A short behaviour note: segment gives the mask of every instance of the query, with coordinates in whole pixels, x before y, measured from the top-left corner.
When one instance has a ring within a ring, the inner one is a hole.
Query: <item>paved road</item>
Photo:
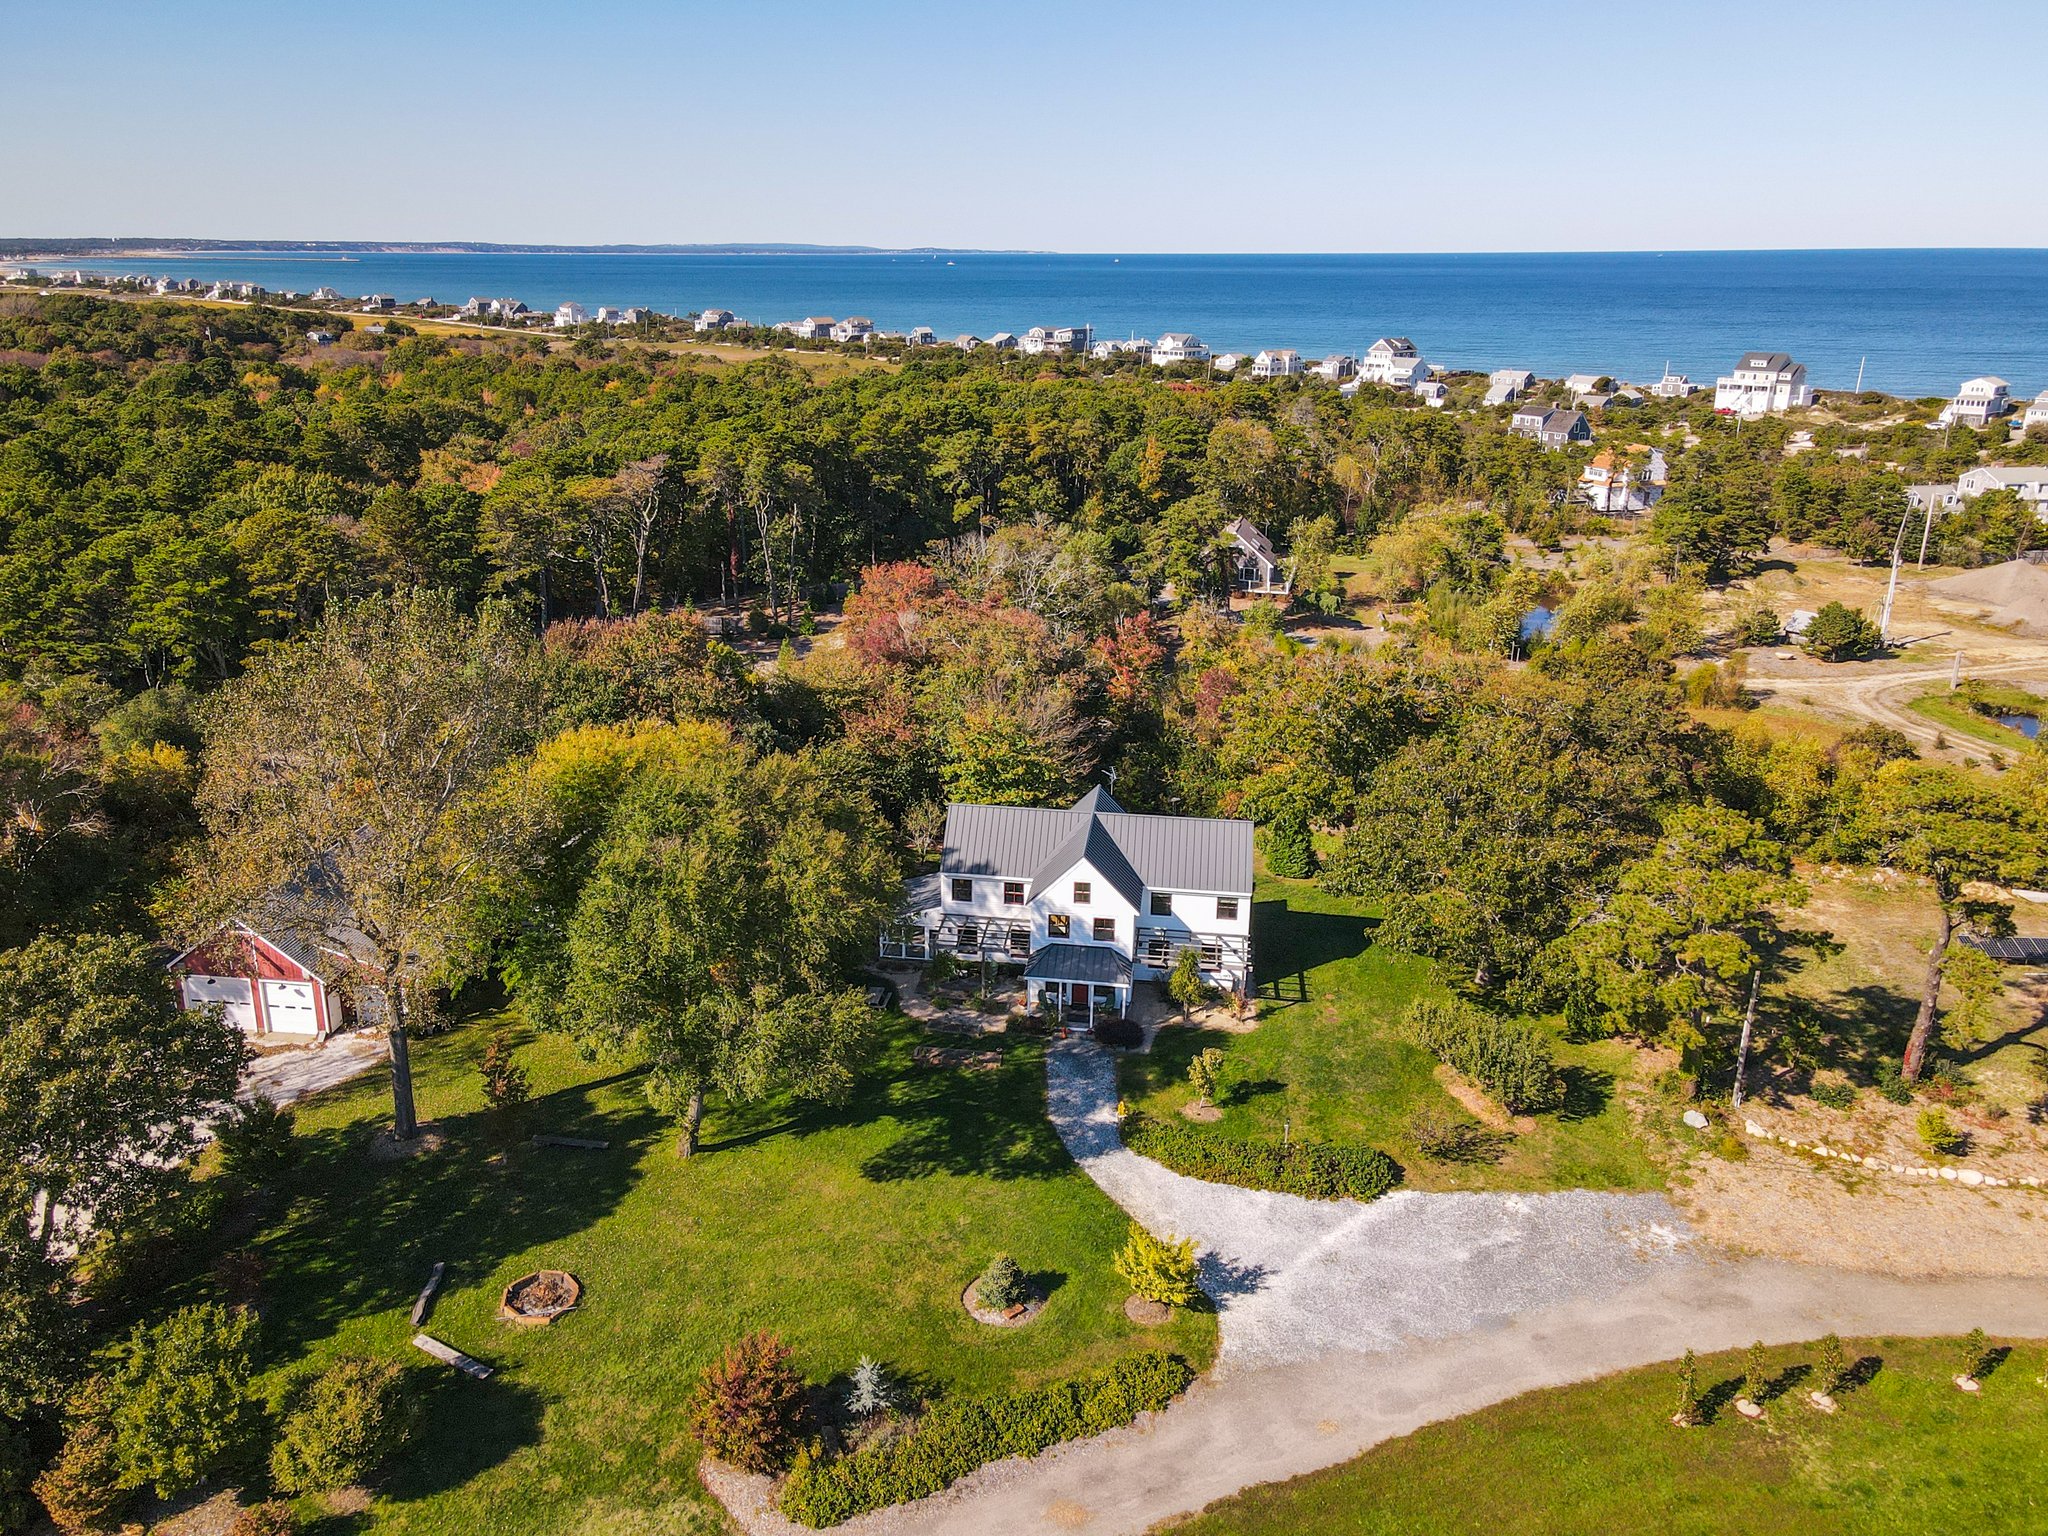
[[[1332,1466],[1377,1443],[1526,1392],[1700,1351],[1845,1334],[1945,1334],[1980,1326],[2007,1337],[2048,1335],[2048,1288],[2033,1280],[1917,1281],[1723,1257],[1698,1245],[1658,1197],[1398,1195],[1366,1207],[1231,1190],[1182,1179],[1121,1149],[1114,1130],[1114,1067],[1091,1044],[1056,1046],[1048,1065],[1049,1109],[1080,1165],[1139,1217],[1201,1238],[1210,1280],[1221,1280],[1222,1364],[1168,1410],[1142,1423],[1029,1460],[996,1463],[928,1500],[863,1517],[839,1529],[851,1536],[1040,1536],[1059,1531],[1128,1536],[1246,1487]],[[771,1514],[744,1512],[741,1523],[756,1536],[795,1530]]]

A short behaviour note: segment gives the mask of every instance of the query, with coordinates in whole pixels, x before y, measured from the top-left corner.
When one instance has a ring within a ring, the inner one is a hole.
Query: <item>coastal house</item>
[[[1306,370],[1299,353],[1291,349],[1270,349],[1258,352],[1252,360],[1251,371],[1253,377],[1262,379],[1298,375]]]
[[[1165,333],[1150,347],[1150,361],[1156,366],[1169,366],[1185,363],[1197,363],[1207,361],[1211,354],[1199,338],[1189,333]]]
[[[594,317],[595,322],[602,325],[612,326],[624,323],[624,311],[620,308],[612,306],[600,306],[596,311]]]
[[[1503,368],[1492,371],[1489,376],[1489,385],[1481,403],[1487,407],[1514,403],[1535,385],[1535,377],[1531,371],[1523,368]]]
[[[1664,374],[1651,389],[1651,393],[1660,398],[1687,398],[1696,388],[1686,375],[1672,371],[1667,362]]]
[[[963,333],[954,337],[950,345],[956,349],[963,351],[971,351],[985,344],[981,338],[970,333]]]
[[[305,340],[315,347],[332,345],[336,339],[335,334],[322,329],[315,329],[307,332]]]
[[[868,317],[846,317],[830,325],[827,333],[833,342],[844,343],[864,341],[873,334],[874,326]]]
[[[554,326],[559,329],[573,328],[589,322],[589,313],[583,306],[573,301],[565,301],[556,308],[553,319]]]
[[[820,340],[829,339],[835,321],[832,317],[814,316],[798,321],[786,322],[778,328],[799,339]]]
[[[1215,371],[1227,374],[1235,372],[1245,361],[1244,355],[1233,352],[1226,352],[1215,356],[1212,360],[1212,366]]]
[[[1449,387],[1441,381],[1430,379],[1418,382],[1414,387],[1414,392],[1425,405],[1433,409],[1443,409],[1449,402]]]
[[[1066,808],[949,804],[939,870],[907,885],[903,906],[879,938],[883,958],[923,962],[942,952],[968,961],[1021,964],[1029,1005],[1054,1007],[1070,1016],[1128,1015],[1134,985],[1169,973],[1182,952],[1193,951],[1209,981],[1243,995],[1252,987],[1251,938],[1253,826],[1248,820],[1130,814],[1105,790],[1097,787]]]
[[[1053,327],[1033,326],[1017,340],[1017,351],[1029,355],[1061,355],[1082,353],[1087,350],[1091,333],[1088,327],[1061,326]]]
[[[1353,377],[1357,370],[1357,360],[1347,354],[1333,354],[1322,359],[1312,366],[1309,371],[1327,380],[1340,381]]]
[[[1018,338],[1013,334],[1005,331],[996,333],[989,339],[987,344],[998,351],[1015,351],[1018,346]]]
[[[1963,381],[1956,396],[1944,409],[1938,418],[1939,425],[1959,424],[1980,429],[2014,409],[2008,393],[2009,385],[2005,379],[1988,376],[1982,376]]]
[[[1254,596],[1287,597],[1291,592],[1291,579],[1267,536],[1247,518],[1240,517],[1223,527],[1222,536],[1231,564],[1231,581],[1234,592]]]
[[[1966,500],[1998,490],[2011,490],[2021,501],[2033,506],[2038,513],[2048,516],[2048,466],[1978,466],[1965,471],[1957,477],[1956,488],[1959,498]]]
[[[2035,427],[2048,428],[2048,391],[2044,391],[2029,404],[2021,420],[2022,432],[2031,432]]]
[[[1956,510],[1962,505],[1963,498],[1954,483],[1909,484],[1905,489],[1909,505],[1913,510],[1943,514]]]
[[[309,296],[310,300],[317,302],[339,302],[341,297],[337,291],[331,287],[323,285],[315,289]]]
[[[708,308],[699,312],[693,322],[693,330],[698,333],[712,332],[731,327],[736,323],[736,317],[732,311],[721,308]]]
[[[1601,389],[1602,377],[1580,373],[1567,376],[1563,382],[1564,391],[1576,403],[1582,403],[1590,397],[1599,397],[1604,401],[1609,392]]]
[[[1590,425],[1583,413],[1574,409],[1555,408],[1538,403],[1523,406],[1516,411],[1510,421],[1510,432],[1529,438],[1547,448],[1556,449],[1574,442],[1589,442],[1592,436]]]
[[[360,302],[362,311],[368,313],[390,312],[396,309],[396,299],[390,294],[375,294],[362,297]]]
[[[1805,366],[1781,352],[1750,352],[1743,355],[1731,374],[1716,379],[1714,410],[1750,418],[1805,407],[1813,402]]]
[[[1359,368],[1359,376],[1366,382],[1400,388],[1409,388],[1420,379],[1428,376],[1428,369],[1411,340],[1405,337],[1378,338],[1368,350]]]
[[[936,346],[937,338],[933,329],[925,324],[913,327],[905,333],[904,340],[906,345],[916,347]]]
[[[1153,344],[1150,340],[1133,335],[1126,338],[1107,338],[1095,341],[1090,348],[1090,355],[1098,360],[1127,355],[1143,360],[1149,359]]]
[[[1628,514],[1652,508],[1664,493],[1668,480],[1668,466],[1660,450],[1638,444],[1620,455],[1608,448],[1596,453],[1583,469],[1576,494],[1593,509],[1607,514]]]

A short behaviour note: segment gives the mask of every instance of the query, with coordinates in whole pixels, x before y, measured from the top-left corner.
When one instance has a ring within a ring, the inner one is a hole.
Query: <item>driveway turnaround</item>
[[[259,1095],[280,1106],[349,1081],[389,1060],[388,1047],[382,1032],[355,1032],[340,1034],[318,1044],[277,1050],[255,1057],[244,1072],[236,1096],[246,1102]]]
[[[1694,1240],[1668,1204],[1657,1196],[1394,1194],[1365,1206],[1241,1190],[1184,1178],[1123,1148],[1116,1129],[1114,1060],[1087,1041],[1054,1045],[1047,1061],[1050,1117],[1082,1168],[1141,1222],[1201,1242],[1205,1282],[1217,1297],[1222,1338],[1220,1365],[1167,1410],[1111,1433],[985,1467],[936,1496],[860,1517],[834,1529],[846,1536],[1139,1536],[1157,1523],[1259,1483],[1284,1480],[1346,1461],[1375,1444],[1533,1390],[1674,1358],[1682,1353],[1811,1340],[1831,1330],[1847,1335],[2048,1334],[2048,1295],[2037,1280],[1911,1280],[1725,1256]],[[771,1509],[767,1480],[725,1477],[716,1486],[749,1536],[795,1536],[802,1531]]]

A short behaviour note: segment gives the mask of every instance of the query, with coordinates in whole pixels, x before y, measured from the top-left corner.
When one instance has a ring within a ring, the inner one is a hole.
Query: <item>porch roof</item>
[[[1026,981],[1076,983],[1128,987],[1131,982],[1131,962],[1117,950],[1102,945],[1052,943],[1043,946],[1031,956],[1024,974]]]

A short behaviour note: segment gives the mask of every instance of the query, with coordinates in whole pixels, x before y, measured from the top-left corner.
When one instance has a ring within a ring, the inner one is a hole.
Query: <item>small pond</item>
[[[2016,713],[2006,712],[1996,714],[1992,717],[1997,723],[2017,731],[2028,739],[2038,739],[2042,722],[2039,716],[2031,713]]]

